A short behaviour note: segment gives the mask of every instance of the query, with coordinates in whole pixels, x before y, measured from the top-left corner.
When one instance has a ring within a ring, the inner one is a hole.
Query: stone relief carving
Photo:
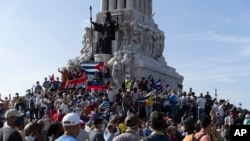
[[[88,27],[85,28],[84,34],[82,40],[82,47],[80,56],[69,60],[67,67],[69,69],[71,69],[78,65],[82,62],[86,61],[90,61],[92,54],[92,42],[94,45],[94,57],[95,61],[104,61],[106,66],[111,70],[111,74],[115,83],[117,87],[120,87],[125,75],[129,75],[134,78],[139,78],[155,72],[158,73],[156,76],[168,74],[177,78],[177,74],[175,70],[170,72],[169,66],[167,66],[165,59],[162,54],[164,50],[164,45],[165,37],[164,32],[159,29],[157,23],[156,25],[152,17],[152,9],[143,9],[146,10],[143,14],[139,9],[135,10],[135,7],[132,8],[133,10],[121,8],[122,7],[128,7],[124,3],[120,2],[118,10],[112,8],[112,15],[119,15],[121,20],[120,21],[119,32],[114,36],[119,37],[114,39],[117,40],[111,44],[117,47],[115,47],[110,56],[103,56],[103,54],[96,53],[97,47],[96,49],[97,38],[93,39],[91,36],[91,29]],[[108,4],[103,0],[103,3],[108,5],[102,5],[102,11],[98,14],[97,21],[100,21],[103,16],[108,9],[109,11],[109,4],[114,6],[112,2]],[[151,2],[146,3],[146,7],[152,8]],[[150,1],[152,0],[145,0]]]
[[[132,68],[131,63],[132,60],[129,54],[127,53],[125,53],[123,59],[121,61],[122,66],[122,70],[125,75],[127,75],[131,76],[131,66]]]
[[[121,86],[121,82],[123,81],[122,63],[121,65],[122,56],[120,52],[115,52],[114,55],[114,57],[110,59],[107,63],[107,67],[108,65],[110,69],[111,67],[111,73],[113,80],[113,81],[117,87],[120,87]]]

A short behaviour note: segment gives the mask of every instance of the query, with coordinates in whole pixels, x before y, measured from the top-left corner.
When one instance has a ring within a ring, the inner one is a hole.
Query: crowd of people
[[[0,141],[7,141],[80,141],[137,141],[141,140],[156,141],[190,141],[194,140],[207,141],[229,141],[229,137],[230,125],[250,125],[250,115],[249,111],[240,107],[232,104],[227,100],[213,98],[208,92],[197,94],[191,88],[187,91],[183,91],[183,86],[179,84],[171,88],[169,85],[156,89],[154,84],[151,80],[152,76],[148,78],[143,77],[139,80],[134,80],[127,74],[121,88],[117,90],[112,85],[112,80],[108,74],[97,75],[87,84],[73,88],[62,88],[60,85],[70,80],[87,76],[79,70],[76,69],[71,73],[59,70],[62,74],[60,81],[58,77],[54,80],[45,78],[42,84],[38,81],[33,89],[28,89],[24,97],[22,97],[17,93],[13,96],[5,97],[4,99],[0,96],[3,107],[0,111]],[[107,89],[97,90],[93,89],[89,90],[86,85],[94,83],[95,79],[101,82],[97,84],[105,84],[109,85]],[[103,78],[98,76],[107,76]],[[105,73],[109,72],[105,69]]]

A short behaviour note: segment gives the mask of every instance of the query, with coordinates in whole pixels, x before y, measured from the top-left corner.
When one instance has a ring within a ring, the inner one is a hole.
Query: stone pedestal
[[[101,61],[106,62],[113,56],[111,54],[95,54],[94,57],[95,62],[103,62]]]
[[[125,54],[129,54],[131,61],[132,59],[131,68],[132,66],[131,76],[136,79],[141,79],[142,76],[146,78],[150,75],[152,75],[156,82],[159,78],[163,81],[163,85],[169,84],[170,86],[174,86],[178,83],[182,83],[184,78],[176,72],[175,68],[167,65],[165,59],[162,55],[164,48],[164,42],[165,38],[164,36],[164,32],[159,29],[149,15],[151,15],[151,0],[134,0],[135,7],[131,9],[127,7],[123,9],[115,10],[111,11],[113,21],[118,17],[120,26],[128,26],[128,38],[125,38],[128,42],[124,42],[124,36],[127,33],[119,29],[116,33],[116,39],[112,43],[112,55],[102,54],[95,54],[95,62],[103,61],[105,62],[114,61],[112,57],[117,51],[119,55],[120,53],[123,60]],[[103,16],[106,12],[99,12],[96,17],[97,23],[102,23]],[[144,6],[149,7],[146,11]],[[132,1],[126,1],[127,3]]]

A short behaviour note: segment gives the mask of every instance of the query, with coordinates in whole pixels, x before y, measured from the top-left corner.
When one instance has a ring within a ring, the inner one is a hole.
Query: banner
[[[90,85],[88,86],[87,87],[87,88],[90,92],[91,89],[98,90],[107,90],[108,88],[108,86],[106,85],[96,85],[98,86],[94,85]]]
[[[87,77],[82,77],[77,79],[76,79],[68,81],[69,82],[66,82],[65,88],[75,88],[83,86],[85,81],[89,78]]]

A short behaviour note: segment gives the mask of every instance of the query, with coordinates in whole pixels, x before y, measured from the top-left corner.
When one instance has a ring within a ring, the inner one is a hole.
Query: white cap
[[[69,113],[65,115],[62,120],[62,125],[65,126],[72,126],[77,125],[83,122],[84,121],[80,120],[80,116],[76,113]]]
[[[250,114],[246,114],[245,117],[246,118],[250,118]]]
[[[19,117],[23,116],[23,114],[19,112],[15,109],[8,109],[10,110],[6,111],[5,116],[5,118],[15,117]]]

